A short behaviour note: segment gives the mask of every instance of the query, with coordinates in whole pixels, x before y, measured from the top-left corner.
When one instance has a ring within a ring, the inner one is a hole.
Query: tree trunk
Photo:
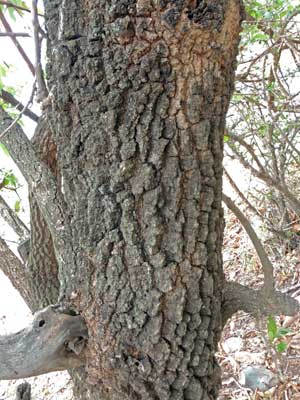
[[[75,381],[76,399],[173,399],[216,399],[221,375],[214,356],[222,327],[221,308],[223,280],[221,253],[223,222],[221,203],[222,195],[222,158],[225,117],[233,87],[233,80],[241,19],[241,6],[238,0],[199,1],[187,0],[99,0],[91,2],[76,0],[45,0],[45,10],[48,38],[48,57],[47,76],[50,95],[45,105],[56,145],[58,166],[69,219],[74,262],[66,269],[60,262],[59,277],[62,282],[60,297],[84,316],[89,332],[86,368],[72,373]]]

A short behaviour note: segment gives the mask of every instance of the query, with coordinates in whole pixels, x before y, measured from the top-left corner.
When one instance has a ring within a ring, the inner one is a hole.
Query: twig
[[[38,122],[39,118],[39,116],[33,112],[29,109],[28,109],[10,93],[3,89],[2,90],[0,93],[0,98],[2,98],[4,102],[8,103],[13,106],[18,110],[20,111],[24,110],[23,113],[23,114],[31,119],[36,122]]]
[[[24,11],[30,13],[31,11],[30,9],[19,5],[14,4],[8,1],[0,0],[0,4],[9,7],[13,8],[17,10]],[[38,15],[43,17],[44,15],[40,13]]]
[[[273,187],[283,194],[286,198],[292,210],[298,215],[300,215],[300,202],[294,194],[289,190],[287,186],[278,181],[268,174],[268,173],[263,167],[258,170],[251,165],[237,150],[235,147],[231,146],[231,150],[233,151],[234,155],[241,163],[246,169],[250,170],[253,175],[259,179],[265,182],[268,186]],[[228,134],[229,137],[235,138],[238,136]],[[245,142],[243,140],[239,140],[240,144],[244,145]],[[254,151],[250,149],[250,144],[245,148],[249,147],[249,151]]]
[[[34,77],[35,74],[35,69],[29,58],[21,45],[17,39],[13,36],[11,36],[11,39],[19,52],[26,63],[31,72]],[[13,32],[3,13],[1,9],[0,10],[0,20],[4,27],[6,31],[6,32],[10,33],[14,33]]]
[[[34,39],[35,51],[35,71],[37,82],[38,89],[37,98],[39,102],[46,98],[48,96],[48,92],[44,78],[41,61],[41,48],[42,36],[38,35],[41,30],[38,18],[37,11],[37,0],[32,0],[33,26]]]
[[[5,32],[0,32],[0,37],[29,37],[31,36],[27,33],[23,32],[9,32],[3,33]]]
[[[0,135],[0,139],[13,127],[14,127],[21,118],[22,116],[32,103],[33,101],[34,94],[36,90],[36,81],[35,79],[33,86],[31,94],[29,99],[27,103],[23,109],[19,114],[12,122]]]

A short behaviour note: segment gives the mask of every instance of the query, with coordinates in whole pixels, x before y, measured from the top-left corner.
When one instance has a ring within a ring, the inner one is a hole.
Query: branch
[[[48,96],[48,92],[44,78],[41,60],[41,45],[42,37],[40,37],[39,33],[41,29],[38,18],[37,4],[37,0],[32,0],[32,5],[33,21],[32,19],[33,27],[34,38],[35,52],[35,70],[37,82],[38,90],[38,101],[42,101],[44,99]]]
[[[237,158],[245,168],[249,170],[254,176],[261,180],[265,182],[268,186],[273,187],[285,196],[291,208],[296,214],[300,216],[300,202],[294,194],[288,189],[286,185],[282,183],[275,179],[267,173],[265,169],[261,166],[259,170],[258,170],[251,165],[232,145],[231,148]],[[230,133],[230,135],[228,132],[228,136],[234,140],[236,140],[248,150],[253,157],[254,149],[247,143],[245,147],[245,142],[237,136]],[[255,162],[258,160],[256,156]],[[262,164],[258,161],[260,165]]]
[[[29,58],[21,45],[17,39],[13,36],[11,36],[11,39],[19,52],[26,63],[31,72],[34,77],[35,75],[35,69]],[[10,33],[14,33],[13,32],[3,13],[1,9],[0,10],[0,20],[4,27],[6,31],[6,32]]]
[[[31,37],[28,33],[22,32],[0,32],[0,37],[29,37],[27,38]]]
[[[28,108],[32,105],[35,92],[36,92],[36,80],[35,80],[32,87],[32,91],[29,99],[25,106],[17,116],[5,130],[0,133],[0,141],[2,137],[16,125],[21,118],[22,116]]]
[[[297,300],[284,293],[275,290],[272,294],[266,292],[264,288],[257,290],[252,289],[235,282],[226,282],[224,292],[222,307],[223,326],[226,322],[236,311],[242,310],[255,316],[259,316],[264,315],[264,316],[275,315],[294,315],[300,311],[300,306]]]
[[[20,218],[17,215],[15,211],[13,211],[0,194],[0,214],[2,217],[7,223],[21,239],[24,239],[29,236],[30,231]]]
[[[22,112],[23,110],[23,114],[30,118],[31,119],[35,122],[38,122],[39,118],[39,116],[33,112],[25,106],[19,101],[10,93],[2,89],[0,93],[0,97],[2,98],[4,102],[8,103],[13,106],[18,110]]]
[[[37,155],[31,143],[23,131],[23,129],[17,124],[13,126],[11,117],[0,106],[0,131],[7,132],[0,138],[7,148],[11,156],[25,178],[29,186],[29,190],[33,193],[37,201],[42,214],[46,221],[52,236],[56,255],[59,265],[60,273],[64,270],[69,271],[74,270],[75,263],[73,250],[71,244],[71,238],[70,225],[67,219],[66,210],[66,205],[61,192],[58,188],[56,181],[51,171],[40,159]],[[60,279],[62,292],[65,290],[66,278],[62,273]],[[12,126],[8,133],[8,126]]]
[[[261,263],[263,269],[264,277],[264,289],[267,293],[271,293],[274,289],[274,285],[273,266],[267,254],[266,253],[262,244],[251,225],[249,221],[239,208],[238,208],[230,198],[223,193],[222,198],[225,203],[230,210],[234,213],[241,223],[248,235],[256,251]]]
[[[80,316],[69,315],[59,312],[57,308],[53,306],[49,306],[35,314],[34,318],[31,324],[20,332],[13,334],[4,336],[0,336],[0,379],[4,380],[25,378],[50,372],[68,369],[80,366],[84,364],[84,358],[79,356],[84,348],[87,337],[87,330],[83,320]]]
[[[28,285],[28,281],[25,272],[25,267],[20,260],[10,249],[2,238],[0,238],[0,268],[3,272],[10,280],[11,282],[18,291],[30,309],[32,305],[31,303],[30,288]]]
[[[17,10],[24,11],[30,13],[31,11],[30,9],[23,6],[17,5],[12,3],[8,1],[2,0],[0,0],[0,4],[9,7],[13,8]],[[43,14],[38,14],[39,16],[43,16]]]

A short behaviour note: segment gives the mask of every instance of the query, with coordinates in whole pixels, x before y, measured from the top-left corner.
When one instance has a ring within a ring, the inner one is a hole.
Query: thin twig
[[[44,78],[41,60],[41,44],[43,37],[38,34],[41,30],[38,18],[37,11],[37,0],[32,0],[32,9],[33,19],[32,23],[33,25],[34,41],[35,49],[35,71],[37,82],[38,89],[37,98],[39,102],[48,97],[48,92]]]
[[[22,32],[0,32],[0,37],[31,37],[28,33]]]
[[[9,130],[15,126],[25,112],[30,106],[33,102],[34,95],[36,90],[36,80],[35,80],[33,85],[31,94],[29,99],[27,103],[23,109],[19,114],[12,122],[0,135],[0,140]]]
[[[0,98],[6,103],[8,103],[13,106],[19,111],[25,110],[23,112],[24,115],[28,117],[35,122],[38,122],[39,118],[40,117],[29,109],[25,109],[26,107],[10,93],[3,89],[2,89],[0,93]]]
[[[28,8],[18,5],[12,3],[8,1],[0,0],[0,4],[9,7],[13,8],[17,10],[24,11],[30,13],[31,13],[31,10]],[[44,17],[44,15],[40,13],[37,15]]]
[[[34,77],[35,74],[35,69],[29,58],[23,48],[19,42],[16,37],[12,36],[11,35],[11,39],[19,52],[26,63],[31,72]],[[3,13],[1,9],[0,10],[0,20],[4,27],[6,31],[6,32],[10,33],[14,33],[13,32]]]

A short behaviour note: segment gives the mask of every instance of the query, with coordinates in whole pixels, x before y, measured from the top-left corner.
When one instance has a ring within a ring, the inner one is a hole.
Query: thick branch
[[[6,202],[0,194],[0,214],[2,217],[7,223],[21,239],[24,239],[29,236],[30,231],[20,218],[17,216],[16,212],[13,211]]]
[[[19,259],[9,248],[4,240],[0,237],[0,268],[4,273],[8,277],[20,294],[30,309],[31,307],[31,302],[30,289],[25,272],[25,267]]]
[[[253,315],[263,315],[267,316],[272,315],[294,315],[300,311],[300,306],[297,300],[285,294],[275,290],[272,294],[267,293],[264,288],[257,290],[252,289],[235,282],[226,282],[224,292],[224,296],[222,306],[222,310],[223,324],[225,325],[226,321],[237,311],[242,310]]]
[[[227,206],[237,217],[241,223],[248,235],[256,251],[262,265],[264,276],[264,287],[267,292],[272,292],[274,288],[273,266],[267,254],[266,253],[262,244],[255,232],[250,223],[246,217],[242,212],[234,203],[230,198],[223,193],[223,200]]]
[[[31,143],[19,125],[15,124],[9,131],[2,135],[1,140],[6,146],[11,156],[23,174],[29,186],[30,191],[34,194],[42,214],[47,223],[53,239],[56,256],[60,268],[70,271],[74,268],[73,251],[71,246],[70,231],[69,225],[66,214],[66,206],[62,194],[58,188],[56,181],[51,171],[40,159],[37,155]],[[11,118],[0,106],[0,131],[4,132],[13,123]],[[62,273],[61,280],[61,288],[63,293],[65,285],[65,280]]]
[[[59,312],[54,306],[49,306],[36,314],[32,323],[26,328],[18,333],[0,337],[0,379],[4,380],[30,377],[53,371],[57,371],[77,367],[84,364],[84,358],[79,356],[84,347],[87,336],[87,330],[83,320],[80,316],[73,316]]]

